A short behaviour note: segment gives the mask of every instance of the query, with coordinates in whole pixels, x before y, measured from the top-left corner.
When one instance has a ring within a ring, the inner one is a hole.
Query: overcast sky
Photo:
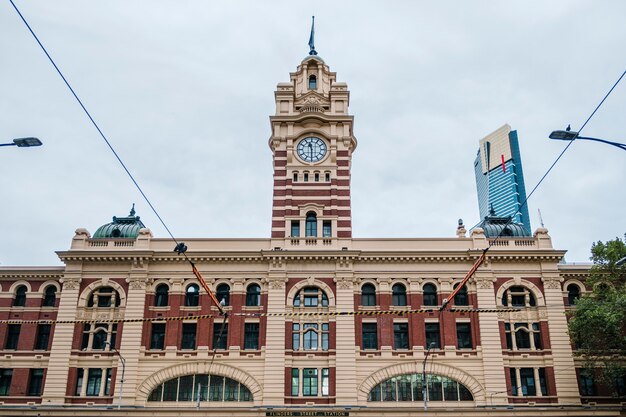
[[[358,140],[352,171],[353,237],[454,237],[459,217],[470,227],[479,221],[473,164],[480,139],[507,122],[518,131],[527,191],[535,185],[566,143],[547,139],[549,132],[570,125],[576,131],[625,69],[626,2],[620,1],[403,1],[222,1],[14,1],[177,237],[270,237],[272,186],[272,156],[268,144],[276,83],[286,81],[307,53],[311,14],[316,16],[316,48],[323,59],[351,91],[350,113],[355,116],[354,132]],[[0,147],[0,265],[60,265],[55,251],[68,249],[76,228],[85,227],[92,233],[113,216],[126,216],[133,202],[142,220],[158,238],[168,236],[67,89],[8,1],[0,3],[0,142],[30,135],[42,139],[43,148]],[[591,242],[621,237],[626,231],[626,152],[603,144],[576,141],[529,201],[532,229],[539,227],[538,208],[557,248],[568,250],[567,261],[587,261]],[[626,143],[626,83],[624,79],[582,133]]]

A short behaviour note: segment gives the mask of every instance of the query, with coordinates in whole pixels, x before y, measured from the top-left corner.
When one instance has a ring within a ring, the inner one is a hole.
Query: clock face
[[[308,137],[303,139],[298,143],[297,147],[297,151],[298,155],[303,161],[308,162],[318,162],[323,159],[326,154],[327,150],[327,146],[325,142],[321,139],[316,137]]]

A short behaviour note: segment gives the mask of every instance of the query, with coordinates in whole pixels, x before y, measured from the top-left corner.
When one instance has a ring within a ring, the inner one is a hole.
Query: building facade
[[[513,217],[513,221],[523,226],[530,237],[531,225],[527,205],[522,205],[526,199],[526,195],[523,171],[517,131],[511,129],[510,125],[506,124],[479,141],[480,146],[474,164],[480,217],[483,219],[488,216]]]
[[[0,267],[0,415],[117,415],[316,416],[498,415],[620,415],[620,399],[581,388],[594,383],[581,378],[568,336],[565,312],[573,298],[583,293],[586,268],[559,264],[565,252],[554,248],[546,229],[537,229],[533,236],[490,238],[478,227],[469,236],[462,225],[451,238],[378,239],[351,237],[350,168],[357,141],[353,132],[353,117],[348,113],[349,91],[320,57],[312,55],[303,60],[287,82],[276,86],[276,114],[270,118],[274,176],[271,238],[265,239],[186,239],[188,259],[194,263],[228,313],[223,316],[170,239],[155,238],[133,212],[99,228],[93,236],[85,229],[77,229],[69,250],[57,252],[64,267]],[[488,245],[493,245],[486,261],[444,311],[441,305]]]

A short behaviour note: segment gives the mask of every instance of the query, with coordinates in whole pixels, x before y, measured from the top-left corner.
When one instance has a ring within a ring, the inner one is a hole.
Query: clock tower
[[[281,241],[290,241],[289,245],[338,247],[338,240],[352,238],[351,219],[350,176],[352,154],[358,143],[353,133],[353,116],[348,114],[349,96],[347,85],[336,81],[336,76],[311,46],[311,54],[301,62],[296,71],[290,74],[290,82],[278,84],[275,92],[276,114],[270,117],[272,133],[268,143],[273,153],[274,175],[272,226],[271,236],[277,247]]]

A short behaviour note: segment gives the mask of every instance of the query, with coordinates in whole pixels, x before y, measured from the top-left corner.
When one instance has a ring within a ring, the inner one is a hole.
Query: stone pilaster
[[[571,345],[568,333],[568,329],[561,287],[560,279],[558,272],[550,273],[543,273],[545,304],[550,307],[546,309],[547,313],[550,335],[550,341],[553,358],[553,363],[555,378],[556,392],[560,404],[580,404],[580,399]]]
[[[484,375],[485,398],[489,398],[489,405],[507,404],[507,389],[504,371],[504,364],[498,322],[498,315],[494,312],[479,312],[480,343],[482,350],[483,369]],[[476,282],[478,306],[483,309],[496,309],[496,304],[493,281],[493,274],[489,271],[480,271],[475,274]]]
[[[122,402],[125,405],[135,405],[135,393],[139,383],[138,374],[143,322],[125,322],[123,326],[123,330],[119,352],[125,360],[125,376],[123,385]],[[125,314],[125,319],[141,319],[144,315],[146,293],[147,273],[143,272],[131,273],[128,279],[129,286],[126,303]],[[122,370],[121,362],[118,362],[117,373],[115,387],[115,398],[114,402],[118,401],[121,386]]]
[[[355,321],[353,316],[336,316],[336,379],[335,383],[336,391],[336,403],[343,405],[357,405],[357,394],[356,355],[357,349],[355,345]],[[352,273],[342,273],[336,275],[336,311],[354,311],[354,286]]]
[[[73,337],[75,324],[71,323],[57,323],[54,328],[54,337],[51,346],[46,381],[42,398],[42,404],[61,404],[65,403],[65,398],[68,385],[72,383],[68,380],[68,376]],[[75,320],[79,295],[81,276],[81,272],[66,272],[64,276],[60,281],[63,285],[60,297],[57,319],[58,321]]]
[[[266,337],[264,371],[263,405],[267,406],[274,405],[283,405],[285,388],[284,385],[285,363],[285,320],[283,316],[271,317],[272,313],[285,313],[285,304],[286,278],[284,272],[279,273],[271,274],[268,278],[268,293],[267,312],[271,315],[267,317]]]

